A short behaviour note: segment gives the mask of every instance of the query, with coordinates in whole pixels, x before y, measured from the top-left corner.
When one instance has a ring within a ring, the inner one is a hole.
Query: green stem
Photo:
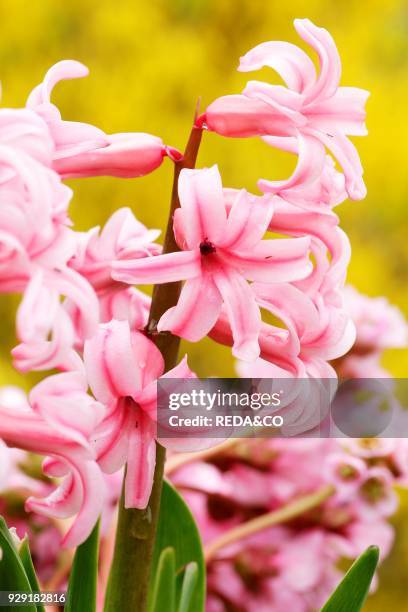
[[[125,509],[123,491],[120,503],[114,554],[105,599],[105,612],[118,612],[124,610],[131,612],[145,612],[147,608],[147,601],[152,559],[159,512],[165,459],[165,449],[156,443],[156,463],[153,486],[148,505],[144,510],[134,509]],[[165,371],[172,369],[177,362],[180,339],[170,333],[157,333],[157,323],[164,312],[177,303],[181,289],[181,283],[168,283],[154,287],[148,325],[145,332],[161,351],[165,364]],[[175,166],[171,205],[163,249],[163,254],[179,250],[174,238],[173,225],[174,210],[180,205],[178,195],[178,179],[182,168],[194,168],[201,140],[202,132],[201,128],[193,127],[183,158]]]

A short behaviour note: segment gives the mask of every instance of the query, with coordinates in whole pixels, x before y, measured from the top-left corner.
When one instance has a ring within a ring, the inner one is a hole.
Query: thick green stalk
[[[105,612],[118,612],[124,610],[131,612],[145,612],[147,608],[147,599],[152,560],[160,503],[165,457],[165,449],[156,443],[156,464],[153,487],[148,505],[145,510],[125,509],[123,495],[120,504],[114,553],[105,600]],[[168,283],[154,287],[148,325],[147,334],[160,350],[165,362],[165,372],[176,366],[180,339],[171,333],[157,333],[157,323],[163,313],[177,303],[181,288],[181,283]],[[194,168],[201,140],[202,130],[193,126],[183,159],[175,163],[175,169],[170,211],[163,249],[163,254],[179,250],[174,238],[173,227],[173,216],[175,209],[179,206],[178,189],[178,179],[182,168]]]

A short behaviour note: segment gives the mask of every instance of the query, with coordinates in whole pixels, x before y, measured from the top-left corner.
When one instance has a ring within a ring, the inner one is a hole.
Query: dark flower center
[[[199,246],[201,255],[205,256],[215,252],[216,250],[215,246],[210,242],[207,240],[202,241]]]

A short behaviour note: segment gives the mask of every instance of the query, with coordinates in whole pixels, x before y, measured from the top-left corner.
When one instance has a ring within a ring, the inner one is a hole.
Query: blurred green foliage
[[[349,279],[356,287],[370,295],[384,295],[407,312],[408,286],[405,281],[408,258],[407,225],[408,184],[406,167],[408,134],[406,103],[408,88],[408,6],[403,0],[309,0],[307,7],[298,0],[283,3],[273,0],[157,0],[151,2],[96,0],[52,1],[1,0],[0,7],[1,32],[0,55],[3,106],[22,106],[30,90],[41,80],[47,68],[60,59],[75,58],[88,65],[92,73],[87,79],[58,85],[54,98],[65,118],[93,123],[108,132],[144,131],[160,135],[166,143],[182,148],[187,138],[197,98],[202,96],[202,109],[217,96],[240,91],[249,76],[235,71],[239,56],[258,43],[270,39],[288,40],[304,47],[291,25],[295,17],[308,17],[331,32],[336,40],[343,62],[342,84],[363,87],[373,92],[368,104],[369,137],[356,140],[365,169],[368,197],[362,202],[346,202],[338,210],[354,248]],[[171,164],[167,160],[158,171],[143,179],[123,180],[104,178],[70,181],[75,193],[72,204],[72,216],[80,229],[104,223],[115,208],[128,204],[146,225],[163,228],[166,220],[172,176]],[[226,186],[244,187],[255,191],[258,177],[281,179],[289,175],[296,160],[283,153],[274,151],[255,139],[229,140],[207,134],[198,159],[200,165],[219,164]],[[230,351],[208,340],[188,347],[191,365],[202,375],[231,375],[234,371]],[[9,350],[15,344],[14,325],[15,298],[1,296],[0,304],[3,330],[0,348],[1,383],[19,382],[23,380],[10,366]],[[408,351],[389,351],[384,361],[396,376],[405,376],[408,364]],[[386,610],[387,589],[377,596]],[[272,72],[264,70],[258,77],[275,78]],[[386,583],[396,571],[387,573]]]

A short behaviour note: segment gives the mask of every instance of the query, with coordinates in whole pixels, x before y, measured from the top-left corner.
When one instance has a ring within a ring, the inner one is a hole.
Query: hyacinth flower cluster
[[[392,546],[395,534],[388,518],[395,512],[398,502],[394,487],[408,485],[407,460],[408,446],[405,440],[388,439],[322,440],[241,440],[230,441],[198,454],[171,455],[166,471],[192,509],[207,551],[208,585],[208,610],[239,609],[244,600],[247,610],[277,609],[310,610],[321,606],[340,579],[345,560],[358,556],[371,542],[379,545],[382,559],[386,558]],[[38,469],[29,468],[29,455],[17,449],[9,450],[4,444],[0,447],[2,471],[0,486],[1,514],[16,528],[18,537],[30,532],[31,548],[38,573],[44,584],[61,588],[65,585],[69,569],[61,557],[60,541],[63,525],[56,520],[24,512],[24,501],[27,494],[43,495],[50,491],[53,482],[44,480]],[[384,340],[378,332],[394,329],[394,347],[400,347],[407,326],[400,312],[382,299],[363,296],[351,287],[346,287],[348,306],[356,326],[357,336],[376,344],[376,360],[380,359]],[[109,531],[119,498],[122,474],[118,473],[106,477],[108,495],[102,513],[101,554],[109,558]],[[267,517],[266,525],[244,536],[235,537],[235,527],[251,525],[257,516]],[[296,508],[293,516],[275,522],[276,512],[310,496],[310,505]],[[14,387],[1,389],[0,396],[3,402],[26,402],[25,395]],[[344,367],[358,349],[357,343],[335,366],[352,376],[351,367]],[[378,301],[386,307],[373,322]],[[106,577],[103,563],[100,575],[103,588]],[[55,573],[55,566],[64,568],[64,572]],[[375,335],[372,330],[373,323],[377,324]],[[371,375],[366,369],[363,376]],[[385,345],[391,346],[390,338]]]
[[[398,499],[393,487],[396,483],[407,484],[406,440],[386,440],[387,444],[372,445],[357,442],[348,448],[335,439],[271,440],[245,440],[241,439],[205,459],[184,465],[172,473],[173,480],[189,504],[200,528],[206,553],[208,576],[207,611],[244,610],[248,612],[291,609],[295,612],[307,612],[320,609],[341,578],[346,561],[360,555],[369,544],[378,544],[383,559],[387,556],[393,543],[394,531],[388,520],[397,508]]]
[[[208,575],[208,593],[207,609],[211,612],[244,609],[249,612],[287,609],[302,612],[320,609],[343,575],[348,560],[360,555],[369,544],[378,544],[382,561],[389,554],[394,540],[394,530],[389,521],[399,505],[395,486],[408,486],[408,444],[404,438],[312,439],[247,440],[235,438],[194,457],[187,455],[169,459],[168,473],[187,501],[195,516],[205,545]],[[401,312],[384,298],[369,298],[348,285],[344,290],[346,306],[356,327],[357,341],[349,352],[333,363],[340,378],[386,378],[392,375],[380,365],[384,349],[407,347],[407,324]],[[261,359],[250,366],[252,376],[268,376],[269,363]],[[372,590],[378,587],[375,579]]]
[[[270,42],[260,45],[242,57],[239,70],[248,71],[267,66],[275,70],[287,86],[250,81],[242,94],[222,96],[196,118],[185,154],[146,133],[107,134],[93,125],[64,120],[50,97],[58,81],[86,76],[87,68],[72,59],[55,64],[29,96],[25,109],[0,109],[0,291],[22,294],[16,317],[17,346],[12,350],[13,365],[22,372],[43,371],[44,377],[25,398],[7,395],[0,401],[0,437],[7,446],[43,456],[43,472],[57,488],[27,498],[26,511],[70,523],[62,541],[65,548],[79,545],[89,536],[109,497],[107,478],[126,469],[123,508],[145,509],[164,460],[156,440],[156,382],[160,377],[195,378],[185,359],[176,359],[179,338],[195,343],[206,336],[229,347],[248,372],[265,370],[265,376],[335,380],[337,375],[330,362],[347,354],[356,339],[355,326],[344,302],[344,286],[351,249],[333,208],[348,198],[361,199],[366,194],[358,152],[347,136],[365,135],[365,90],[339,86],[341,64],[331,34],[307,20],[295,20],[295,28],[319,59],[318,74],[311,59],[294,44]],[[165,157],[175,165],[175,182],[168,228],[163,248],[156,241],[160,231],[147,229],[127,207],[117,210],[103,227],[77,232],[68,214],[72,193],[63,180],[93,176],[140,177],[157,169]],[[195,169],[200,139],[207,130],[226,137],[260,137],[269,145],[297,155],[296,169],[287,180],[260,179],[258,195],[223,185],[219,167]],[[265,310],[278,322],[272,325],[261,318]],[[143,286],[155,284],[152,299],[143,290]]]

